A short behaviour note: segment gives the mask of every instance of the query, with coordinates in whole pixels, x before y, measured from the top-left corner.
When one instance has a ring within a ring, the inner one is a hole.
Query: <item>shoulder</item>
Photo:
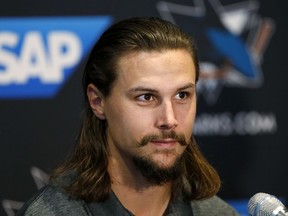
[[[16,215],[22,216],[39,215],[47,216],[54,215],[74,215],[85,216],[91,215],[84,201],[72,199],[65,191],[60,188],[53,185],[48,185],[39,191],[26,203],[22,207]]]
[[[228,216],[237,216],[239,215],[234,208],[217,196],[215,196],[213,197],[208,199],[196,201],[192,201],[191,203],[193,211],[193,215],[196,216],[219,216],[219,215],[223,216],[227,215]]]

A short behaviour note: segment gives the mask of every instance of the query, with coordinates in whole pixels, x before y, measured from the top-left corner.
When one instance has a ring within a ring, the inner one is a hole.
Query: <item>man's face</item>
[[[196,77],[194,63],[189,53],[184,50],[168,50],[160,52],[155,51],[151,52],[135,52],[127,54],[121,57],[118,63],[117,70],[118,77],[114,84],[110,95],[104,99],[103,103],[105,117],[108,123],[107,132],[108,145],[110,152],[110,159],[116,161],[122,168],[132,170],[134,158],[143,158],[151,163],[158,168],[163,169],[168,169],[172,167],[185,150],[186,146],[180,144],[171,134],[182,135],[186,141],[189,143],[195,118],[196,108],[195,75]]]

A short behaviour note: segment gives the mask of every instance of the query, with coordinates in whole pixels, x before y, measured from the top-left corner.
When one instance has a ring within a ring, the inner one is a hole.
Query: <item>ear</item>
[[[102,120],[106,119],[104,111],[104,102],[102,93],[99,91],[97,87],[90,83],[87,88],[87,95],[90,106],[93,112],[96,116],[97,117]]]

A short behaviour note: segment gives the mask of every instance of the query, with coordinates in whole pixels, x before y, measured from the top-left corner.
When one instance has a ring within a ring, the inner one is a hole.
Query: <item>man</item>
[[[192,134],[196,110],[196,85],[199,75],[199,69],[195,45],[191,38],[174,25],[168,22],[155,18],[132,18],[115,24],[104,33],[93,49],[85,69],[83,77],[83,85],[86,102],[86,108],[83,123],[74,152],[68,160],[58,167],[52,176],[51,184],[44,188],[23,207],[18,215],[135,215],[139,216],[176,215],[192,215],[197,216],[206,215],[237,215],[234,209],[216,196],[220,186],[220,181],[217,173],[205,159],[198,149]]]

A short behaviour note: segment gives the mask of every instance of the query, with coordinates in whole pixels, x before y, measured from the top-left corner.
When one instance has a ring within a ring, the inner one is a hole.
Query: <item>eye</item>
[[[143,102],[150,101],[154,100],[154,98],[152,94],[144,94],[139,96],[136,98],[140,101],[145,101]]]
[[[181,100],[183,100],[187,98],[189,94],[188,92],[178,92],[176,95],[176,99]]]

